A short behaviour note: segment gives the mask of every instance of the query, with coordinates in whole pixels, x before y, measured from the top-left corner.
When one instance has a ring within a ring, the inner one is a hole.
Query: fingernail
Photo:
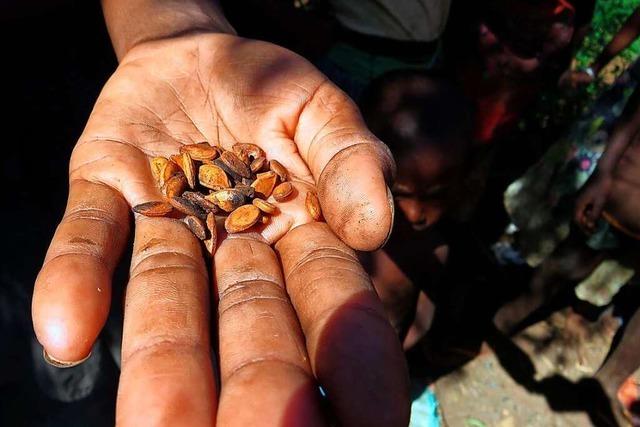
[[[92,356],[92,351],[84,358],[77,361],[63,361],[56,359],[47,353],[45,349],[43,349],[43,357],[46,362],[51,365],[60,368],[70,368],[78,365],[82,363]]]
[[[384,241],[381,246],[382,248],[386,245],[390,238],[393,231],[394,222],[395,218],[395,205],[393,195],[390,188],[386,185],[387,196],[390,209],[391,213],[391,223],[389,229],[389,231]]]

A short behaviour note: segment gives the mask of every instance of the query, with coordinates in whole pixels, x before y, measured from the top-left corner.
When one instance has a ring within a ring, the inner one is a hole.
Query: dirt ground
[[[588,404],[577,399],[580,380],[593,374],[604,359],[619,324],[617,319],[606,313],[597,322],[591,323],[567,309],[553,314],[547,319],[529,327],[516,336],[512,342],[506,339],[485,343],[479,356],[454,372],[439,379],[434,385],[445,427],[456,427],[577,426],[592,426]],[[635,374],[640,378],[640,371]]]

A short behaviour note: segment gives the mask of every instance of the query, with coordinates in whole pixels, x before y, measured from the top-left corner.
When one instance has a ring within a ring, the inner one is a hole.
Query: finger
[[[372,250],[382,246],[389,236],[393,219],[393,202],[387,187],[392,178],[395,166],[389,150],[367,128],[355,104],[347,96],[328,81],[318,87],[301,112],[294,137],[298,150],[310,169],[317,183],[318,192],[326,220],[333,230],[350,246],[359,250]]]
[[[180,426],[212,426],[215,420],[216,392],[210,352],[208,278],[201,252],[200,243],[181,222],[165,218],[149,218],[138,216],[136,220],[136,227],[130,280],[126,291],[122,353],[122,370],[118,393],[116,417],[118,425],[147,426],[161,425]]]
[[[269,245],[257,239],[245,236],[232,236],[224,241],[215,254],[215,277],[219,298],[218,310],[221,383],[218,423],[225,426],[255,426],[264,425],[303,426],[324,425],[319,402],[319,391],[310,367],[300,326],[285,290],[280,265],[274,252]]]
[[[317,222],[295,228],[276,245],[283,266],[287,290],[304,332],[311,365],[342,425],[355,426],[407,426],[409,417],[408,379],[405,362],[399,341],[387,318],[368,277],[357,260],[354,252],[334,236],[326,224]]]
[[[119,194],[107,186],[82,180],[70,181],[69,196],[65,214],[54,235],[42,268],[36,280],[32,305],[32,314],[36,336],[52,360],[63,365],[82,360],[90,354],[91,348],[106,320],[110,306],[112,274],[126,242],[129,229],[129,206]]]

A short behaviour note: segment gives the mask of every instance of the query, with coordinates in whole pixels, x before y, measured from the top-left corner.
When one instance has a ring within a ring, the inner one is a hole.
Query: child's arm
[[[560,85],[576,87],[577,85],[591,83],[602,69],[616,56],[630,45],[640,34],[640,6],[628,18],[613,38],[587,70],[568,70],[560,77]]]
[[[607,143],[607,147],[599,161],[596,171],[576,201],[575,210],[575,220],[582,229],[589,233],[594,231],[596,222],[601,214],[608,197],[612,182],[612,173],[629,144],[636,138],[640,129],[640,89],[636,89],[630,98]]]

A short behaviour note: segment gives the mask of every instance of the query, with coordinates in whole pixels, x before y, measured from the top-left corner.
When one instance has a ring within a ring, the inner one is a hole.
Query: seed
[[[197,237],[201,240],[205,240],[207,237],[207,231],[205,223],[199,218],[195,216],[189,215],[184,218],[184,221],[187,226],[193,233]]]
[[[180,154],[174,154],[170,156],[170,160],[175,163],[184,171],[182,155]]]
[[[196,144],[184,145],[180,147],[180,153],[189,153],[192,159],[199,161],[203,161],[212,160],[218,157],[219,153],[216,147],[211,146],[206,142],[202,142]]]
[[[151,217],[160,217],[168,215],[174,209],[170,204],[163,202],[153,201],[136,205],[131,209],[136,213],[146,216]]]
[[[179,165],[172,161],[168,161],[164,169],[163,170],[163,183],[165,183],[174,176],[178,174],[182,174],[182,169]]]
[[[312,192],[306,192],[305,205],[309,213],[315,221],[319,221],[322,217],[322,213],[320,203],[316,194]]]
[[[218,206],[213,203],[205,198],[205,196],[198,192],[186,191],[181,195],[186,199],[191,201],[199,206],[207,212],[213,212],[214,214],[219,212]]]
[[[153,177],[158,185],[162,186],[164,182],[163,181],[163,175],[164,169],[169,161],[164,157],[155,157],[150,160],[150,164]]]
[[[231,187],[231,184],[227,175],[221,168],[215,165],[207,164],[203,164],[199,169],[198,174],[198,178],[201,185],[207,188],[214,190],[219,190]]]
[[[277,179],[277,175],[272,171],[262,173],[258,174],[256,180],[250,185],[255,188],[256,194],[263,199],[267,199],[272,193],[276,183]]]
[[[249,228],[258,222],[261,216],[261,212],[256,206],[250,205],[245,205],[238,208],[228,216],[225,222],[225,228],[228,233],[235,233],[247,230]]]
[[[261,218],[261,223],[264,224],[268,224],[270,221],[270,217],[265,215],[264,214]]]
[[[246,198],[251,199],[255,197],[255,189],[249,185],[241,184],[236,184],[235,189],[241,192]]]
[[[182,163],[181,165],[190,188],[194,189],[196,184],[195,169],[195,165],[192,159],[188,153],[182,153]]]
[[[263,212],[270,215],[275,213],[277,209],[278,208],[274,205],[262,199],[257,198],[253,199],[252,204],[262,211]]]
[[[216,218],[214,213],[210,212],[207,216],[206,221],[206,226],[210,233],[210,237],[204,241],[207,252],[212,256],[215,252],[217,244],[217,233]]]
[[[269,164],[270,166],[270,170],[276,173],[282,182],[286,181],[288,178],[288,172],[286,168],[279,162],[276,160],[271,160]]]
[[[272,195],[276,201],[281,202],[291,195],[293,191],[293,185],[289,182],[283,182],[276,187],[273,191]]]
[[[162,189],[163,194],[169,199],[170,199],[176,196],[180,196],[186,189],[188,185],[187,181],[184,174],[180,173],[172,176],[166,181]]]
[[[220,161],[223,163],[236,174],[244,178],[251,178],[251,172],[247,165],[239,158],[234,153],[229,151],[224,151],[220,156]]]
[[[264,157],[257,157],[252,161],[250,165],[250,169],[252,173],[257,173],[261,171],[264,167],[267,162],[266,158]]]
[[[242,193],[237,190],[233,189],[228,189],[224,190],[221,190],[211,194],[210,196],[206,196],[207,199],[214,202],[219,207],[226,212],[231,212],[240,207],[244,204],[245,198]]]
[[[218,167],[224,171],[228,176],[236,182],[241,182],[243,178],[219,159],[215,159],[212,163],[214,165]]]
[[[182,213],[186,215],[196,216],[202,218],[206,218],[207,212],[195,203],[183,197],[179,196],[175,196],[169,199],[169,203],[177,210]]]
[[[264,151],[258,146],[254,144],[246,143],[236,143],[232,148],[233,153],[241,160],[248,165],[254,160],[260,157],[264,157],[265,155]]]

